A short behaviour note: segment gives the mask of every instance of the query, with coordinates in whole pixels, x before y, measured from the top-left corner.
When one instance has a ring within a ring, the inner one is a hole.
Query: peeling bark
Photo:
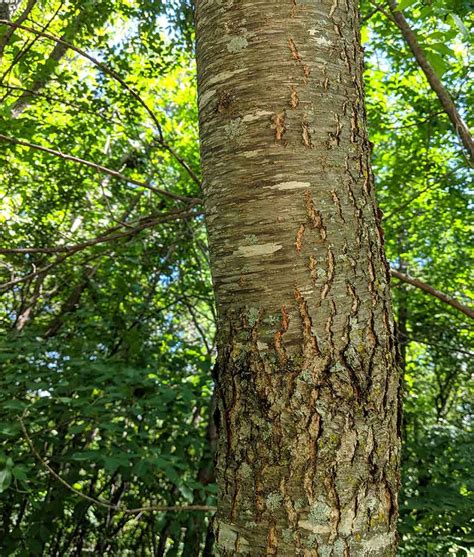
[[[400,441],[399,382],[389,288],[390,275],[383,251],[383,234],[374,194],[363,97],[362,66],[357,5],[354,0],[323,0],[317,4],[299,0],[197,0],[196,17],[199,106],[205,202],[213,278],[218,310],[217,420],[219,431],[217,470],[219,493],[214,529],[217,555],[263,555],[319,557],[395,556]]]

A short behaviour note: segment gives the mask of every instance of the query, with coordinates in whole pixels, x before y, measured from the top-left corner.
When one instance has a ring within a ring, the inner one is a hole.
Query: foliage
[[[123,508],[215,503],[212,470],[211,369],[214,352],[214,313],[202,213],[192,199],[199,197],[199,161],[193,53],[192,6],[187,2],[104,0],[73,2],[38,0],[23,24],[65,39],[117,73],[133,91],[75,50],[55,51],[55,43],[25,30],[15,30],[2,52],[0,71],[0,133],[11,138],[56,150],[58,155],[0,139],[1,208],[0,319],[0,553],[7,555],[193,555],[206,544],[209,513],[185,511],[123,513]],[[385,214],[386,246],[391,265],[467,302],[472,295],[469,289],[468,165],[452,126],[393,24],[380,9],[369,3],[362,5],[368,113],[380,204]],[[405,372],[405,447],[400,531],[402,536],[400,556],[464,554],[472,547],[472,388],[468,320],[441,302],[394,280],[393,290]],[[430,59],[464,115],[471,100],[466,90],[469,40],[467,4],[458,0],[403,0],[402,4]],[[81,497],[59,482],[33,452],[19,418],[40,457],[76,491],[119,508],[106,508]],[[62,152],[127,175],[121,180],[60,156]],[[0,26],[0,44],[9,27]],[[14,18],[31,3],[22,2]],[[11,252],[34,247],[35,252]]]

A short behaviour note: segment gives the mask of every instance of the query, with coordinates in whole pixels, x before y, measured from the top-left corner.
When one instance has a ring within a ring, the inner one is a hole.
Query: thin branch
[[[209,357],[212,357],[213,350],[211,346],[210,347],[207,338],[207,336],[194,312],[192,302],[191,304],[187,301],[187,297],[183,295],[183,302],[188,310],[194,325],[199,334],[204,345],[207,353]]]
[[[27,18],[34,7],[38,0],[29,0],[27,5],[22,13],[15,22],[15,24],[22,24]],[[14,27],[10,27],[3,36],[0,40],[0,59],[2,58],[5,46],[7,45],[14,32],[15,28]]]
[[[418,121],[413,122],[409,124],[395,125],[390,125],[384,126],[384,129],[399,130],[408,128],[422,125],[430,123],[433,118],[440,115],[446,112],[443,110],[437,110],[439,111],[434,111],[423,119]]]
[[[406,201],[397,207],[391,212],[384,216],[383,220],[386,222],[387,221],[395,216],[399,216],[399,214],[413,202],[422,195],[431,189],[435,188],[435,187],[439,186],[439,183],[433,183],[419,191]]]
[[[417,192],[406,201],[401,204],[383,217],[384,222],[385,222],[397,215],[407,207],[414,201],[422,195],[433,188],[443,186],[446,179],[450,177],[458,171],[460,167],[457,167],[439,177],[434,178],[436,180],[421,190]]]
[[[161,125],[157,117],[149,106],[133,88],[127,84],[125,80],[116,72],[106,65],[90,55],[82,49],[68,42],[53,35],[39,31],[33,28],[11,22],[7,20],[0,20],[0,24],[4,24],[14,28],[18,28],[63,45],[79,54],[87,59],[91,62],[103,72],[119,82],[142,106],[151,117],[157,128],[159,140],[159,145],[170,153],[174,158],[185,170],[196,184],[200,186],[201,182],[196,174],[183,158],[178,155],[173,148],[164,141]]]
[[[60,97],[47,94],[23,87],[0,83],[0,88],[15,92],[14,91],[27,93],[32,96],[45,99],[48,103],[58,103],[75,109],[76,113],[90,114],[98,117],[109,123],[115,123],[122,126],[122,122],[112,119],[111,115],[103,114],[98,110],[89,110],[78,104],[65,100]]]
[[[376,4],[375,2],[372,2],[373,6],[374,4],[374,9],[370,12],[363,18],[361,20],[361,25],[365,25],[374,15],[380,11],[381,11],[381,6]]]
[[[474,310],[448,295],[432,287],[419,279],[413,278],[408,275],[404,274],[397,270],[391,269],[392,276],[406,283],[416,287],[444,302],[454,308],[460,311],[470,318],[474,318]]]
[[[160,144],[163,149],[169,152],[174,159],[183,167],[190,176],[195,183],[201,188],[201,182],[198,177],[186,161],[181,157],[177,153],[170,145],[161,140]]]
[[[201,203],[200,198],[193,198],[185,196],[181,196],[153,186],[147,183],[126,176],[119,172],[90,161],[85,160],[75,156],[63,153],[59,151],[36,144],[14,138],[6,135],[0,134],[0,140],[19,145],[51,154],[61,158],[65,160],[70,161],[87,166],[108,175],[121,180],[147,189],[155,193],[175,200],[189,202],[194,204]]]
[[[474,165],[474,141],[466,124],[459,113],[449,93],[428,61],[424,52],[420,45],[416,36],[398,5],[397,0],[388,0],[388,2],[393,20],[400,30],[404,38],[433,90],[437,95],[440,102],[451,121],[457,134],[461,140],[470,157],[470,163]]]
[[[129,509],[119,505],[110,504],[109,502],[102,499],[97,499],[83,493],[76,489],[60,476],[45,460],[39,453],[27,431],[24,421],[24,415],[18,418],[23,434],[29,446],[32,453],[42,466],[48,471],[50,475],[70,491],[90,503],[98,506],[126,514],[139,514],[145,512],[185,512],[190,511],[215,512],[217,508],[206,505],[189,505],[177,506],[179,505],[169,506],[162,505],[154,506],[147,506]]]
[[[55,42],[64,46],[65,47],[74,51],[86,58],[105,73],[109,75],[121,84],[142,106],[151,117],[157,128],[161,140],[163,140],[161,125],[157,117],[149,106],[133,88],[127,84],[119,74],[80,48],[60,38],[50,34],[42,32],[30,27],[21,24],[13,23],[7,20],[0,20],[0,24],[6,25],[16,29],[20,29]]]
[[[60,264],[70,257],[89,246],[136,235],[141,231],[159,224],[186,217],[192,214],[192,208],[184,210],[171,212],[162,217],[149,220],[146,220],[134,228],[128,230],[117,234],[97,238],[72,246],[66,247],[67,251],[50,263],[43,267],[38,269],[35,266],[32,272],[24,276],[11,280],[6,283],[0,284],[0,289],[7,290],[19,284],[32,279],[41,274],[47,273],[53,268]],[[19,248],[11,250],[3,248],[0,253],[28,253],[29,249],[35,250],[39,248]],[[54,251],[48,253],[57,253],[56,247]],[[50,248],[43,248],[47,250]]]
[[[430,340],[430,339],[426,340],[410,335],[403,334],[402,337],[408,341],[422,344],[436,348],[439,348],[446,353],[454,352],[469,356],[474,358],[474,352],[470,352],[470,351],[458,348],[455,348],[451,346],[437,343]]]
[[[8,67],[4,72],[0,78],[1,83],[11,72],[15,66],[32,48],[40,38],[38,35],[35,35],[32,40],[28,41],[26,39],[20,50],[14,55],[13,59]],[[62,6],[62,2],[60,2],[56,9],[46,22],[41,28],[41,32],[46,32],[60,11]],[[8,94],[8,93],[2,97],[1,101],[3,102]]]
[[[39,300],[41,294],[44,281],[46,277],[45,275],[39,275],[37,278],[33,293],[28,303],[22,304],[23,307],[20,308],[19,313],[16,320],[14,325],[17,331],[22,331],[26,325],[32,318],[34,310]]]
[[[82,295],[86,289],[90,282],[90,281],[99,268],[99,263],[93,267],[88,269],[86,273],[84,273],[84,277],[73,289],[59,311],[54,317],[43,336],[43,338],[48,339],[54,337],[61,328],[64,322],[64,316],[72,312],[77,308]]]
[[[45,75],[43,74],[41,78],[36,79],[30,87],[34,93],[24,92],[14,103],[12,110],[12,116],[17,119],[31,103],[31,100],[34,94],[44,88],[50,79],[59,63],[66,53],[68,48],[65,44],[59,43],[55,43],[54,47],[44,65],[48,70]],[[84,21],[86,14],[85,10],[80,10],[79,14],[71,21],[60,40],[64,41],[67,37],[77,33]]]
[[[159,223],[181,218],[189,214],[191,210],[182,210],[178,211],[172,211],[160,217],[153,216],[145,217],[139,220],[139,224],[134,227],[124,223],[121,226],[127,226],[127,231],[114,234],[112,233],[120,228],[121,225],[114,227],[107,232],[99,236],[81,243],[72,245],[50,247],[26,248],[0,248],[0,254],[24,254],[39,253],[48,254],[77,252],[91,246],[106,242],[110,242],[115,240],[134,235],[144,229],[152,227]]]

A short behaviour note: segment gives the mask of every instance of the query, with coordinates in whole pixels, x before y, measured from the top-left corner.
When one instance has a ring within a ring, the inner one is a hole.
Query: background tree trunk
[[[395,556],[400,447],[399,384],[389,290],[389,273],[383,250],[383,238],[370,169],[370,146],[366,132],[357,5],[353,0],[311,2],[296,0],[198,0],[196,13],[199,103],[206,212],[219,321],[218,362],[216,380],[219,401],[216,417],[220,427],[217,466],[219,493],[215,529],[217,550],[220,555]]]

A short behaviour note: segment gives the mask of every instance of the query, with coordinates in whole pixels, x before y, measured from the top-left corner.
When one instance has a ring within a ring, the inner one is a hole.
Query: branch
[[[470,164],[474,165],[474,142],[472,137],[466,124],[459,113],[449,93],[442,83],[435,71],[427,59],[424,52],[403,13],[398,6],[397,0],[388,0],[393,20],[400,30],[409,47],[426,77],[431,87],[438,97],[440,102],[454,127],[456,132],[461,140],[470,157]]]
[[[42,288],[46,275],[38,275],[36,283],[34,287],[33,294],[30,298],[28,302],[25,302],[20,309],[16,320],[14,325],[17,331],[22,331],[28,322],[33,317],[33,313],[41,294]]]
[[[12,60],[9,65],[0,78],[0,82],[3,82],[4,80],[10,73],[15,66],[32,48],[35,45],[39,38],[36,34],[31,41],[25,40],[22,46],[14,55]],[[42,26],[41,32],[46,32],[58,14],[61,9],[61,3],[48,19]],[[6,97],[2,97],[2,102],[4,101]],[[16,30],[16,27],[12,28]]]
[[[15,92],[16,91],[28,94],[32,96],[45,99],[47,102],[52,103],[56,102],[63,105],[74,108],[77,113],[91,114],[104,120],[109,123],[114,123],[123,125],[123,123],[113,119],[111,115],[107,114],[102,114],[100,110],[89,110],[83,106],[70,102],[59,97],[37,91],[23,87],[10,85],[11,84],[4,84],[0,82],[0,88]]]
[[[76,52],[87,59],[104,72],[109,75],[121,84],[142,106],[151,117],[157,128],[161,140],[163,139],[161,125],[157,117],[148,105],[132,87],[128,85],[120,75],[106,65],[90,55],[85,51],[78,47],[73,45],[65,40],[55,36],[21,24],[13,23],[7,20],[0,20],[0,24],[6,25],[16,29],[20,29],[55,42],[63,46]]]
[[[102,499],[97,499],[89,496],[76,489],[60,476],[40,455],[26,429],[23,418],[24,414],[22,417],[18,416],[18,418],[23,434],[30,448],[33,455],[48,472],[52,476],[60,483],[70,491],[83,499],[87,500],[91,504],[126,514],[138,514],[144,512],[175,512],[192,511],[213,512],[217,511],[215,507],[204,505],[164,506],[166,505],[150,506],[146,506],[138,508],[129,509],[122,506],[112,504]]]
[[[128,182],[147,189],[155,193],[175,200],[189,202],[194,204],[201,203],[201,199],[182,196],[157,188],[147,183],[126,176],[119,172],[90,161],[85,160],[75,156],[63,153],[59,151],[36,144],[17,139],[6,135],[0,134],[0,140],[23,146],[45,152],[56,156],[68,161],[70,161],[87,166],[96,170],[123,181]]]
[[[455,348],[451,346],[437,343],[431,341],[430,339],[426,340],[416,337],[410,336],[405,334],[401,334],[403,338],[410,342],[414,342],[418,343],[437,348],[439,348],[448,354],[452,352],[456,352],[462,354],[472,357],[474,357],[474,352],[470,352],[470,351],[458,348]]]
[[[0,24],[4,24],[11,27],[21,29],[60,44],[74,51],[87,59],[91,62],[103,72],[119,82],[142,106],[151,117],[157,128],[159,139],[159,144],[172,155],[175,159],[185,170],[196,184],[200,186],[200,180],[183,158],[179,156],[171,146],[165,143],[160,123],[157,117],[149,106],[133,88],[127,84],[125,80],[116,72],[103,63],[96,59],[80,48],[62,39],[48,33],[42,32],[30,27],[13,23],[7,20],[0,20]]]
[[[62,306],[59,312],[55,315],[43,336],[44,339],[49,339],[55,336],[61,328],[64,322],[64,316],[74,311],[78,306],[81,296],[89,284],[92,278],[99,268],[99,263],[93,267],[89,268],[84,274],[84,278],[75,286]]]
[[[432,178],[437,181],[435,181],[428,185],[424,188],[416,193],[406,201],[401,204],[383,217],[384,222],[385,222],[397,215],[407,207],[414,201],[419,197],[428,191],[436,187],[444,186],[444,180],[448,179],[459,170],[459,167],[456,167],[447,172],[443,176]]]
[[[18,25],[23,23],[28,17],[38,0],[29,0],[27,5],[22,13],[14,23]],[[0,40],[0,59],[2,58],[5,46],[7,45],[10,39],[14,32],[15,27],[11,26],[5,33]]]
[[[416,287],[444,302],[454,308],[460,311],[469,317],[474,319],[474,310],[448,295],[434,288],[420,280],[413,278],[394,269],[391,269],[392,276],[406,283]]]
[[[57,66],[69,48],[63,43],[56,42],[54,47],[44,65],[47,70],[46,75],[43,74],[41,78],[35,80],[31,86],[32,92],[24,92],[15,102],[12,108],[12,114],[14,118],[18,118],[30,104],[32,96],[46,86]],[[83,24],[86,14],[85,10],[80,10],[78,15],[71,21],[61,39],[63,41],[72,34],[76,34],[78,30]]]
[[[46,254],[78,252],[88,247],[102,243],[109,242],[136,234],[144,229],[152,227],[159,223],[165,222],[171,220],[178,219],[189,214],[190,210],[182,210],[178,211],[170,212],[161,217],[151,216],[140,219],[140,223],[135,227],[127,226],[129,230],[115,234],[111,233],[120,228],[120,226],[114,227],[107,232],[97,237],[78,244],[52,247],[24,248],[0,248],[0,254],[22,254],[41,253]]]
[[[149,219],[143,219],[143,222],[137,226],[121,233],[105,235],[82,243],[71,246],[64,246],[64,248],[14,248],[10,249],[2,248],[0,252],[5,254],[12,253],[65,253],[57,257],[54,261],[39,269],[35,267],[32,272],[24,276],[11,280],[6,283],[0,284],[0,289],[7,290],[18,284],[29,280],[41,274],[46,273],[73,255],[86,248],[93,245],[127,237],[133,236],[145,229],[150,228],[158,224],[167,222],[188,216],[192,214],[192,208],[171,212],[160,217]],[[111,230],[115,230],[119,227],[117,227]]]

